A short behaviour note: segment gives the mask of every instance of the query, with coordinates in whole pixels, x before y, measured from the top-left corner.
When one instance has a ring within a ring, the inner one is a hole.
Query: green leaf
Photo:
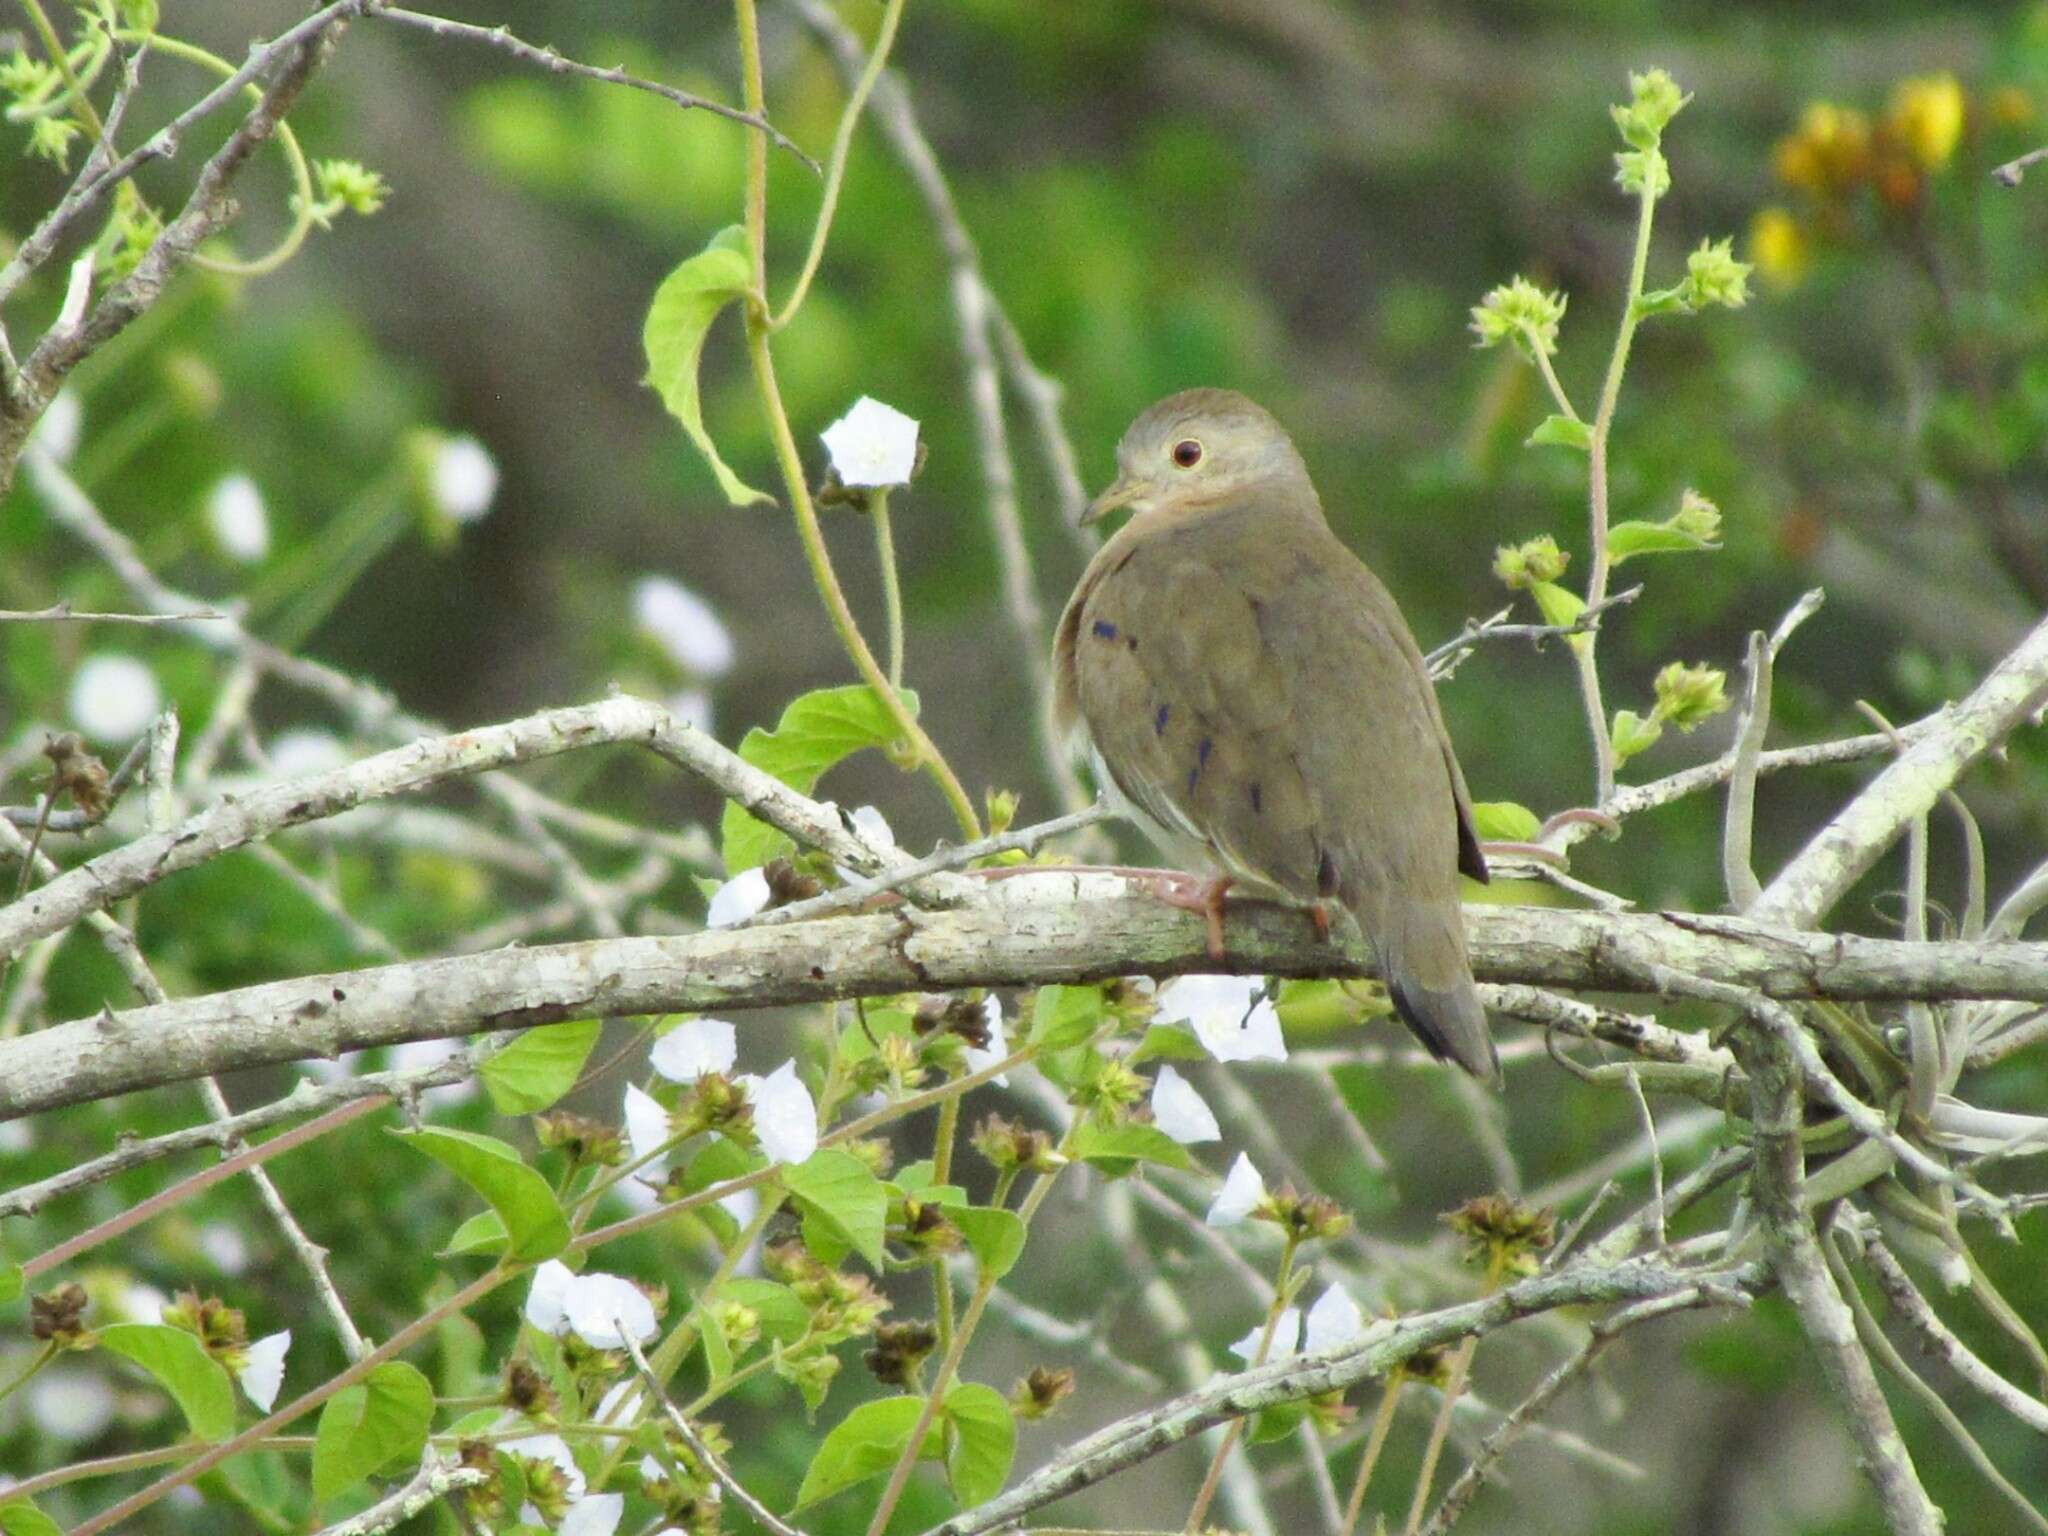
[[[868,748],[889,748],[900,734],[881,697],[864,684],[811,691],[789,702],[773,731],[751,728],[739,746],[739,756],[807,795],[825,772],[855,752]],[[790,839],[727,801],[721,824],[723,854],[728,874],[752,868],[791,850]],[[899,689],[899,698],[913,718],[920,708],[915,692]]]
[[[538,1262],[558,1255],[571,1239],[567,1221],[547,1180],[521,1160],[515,1150],[503,1142],[483,1135],[439,1128],[393,1131],[450,1170],[482,1195],[501,1219],[508,1234],[507,1257],[515,1261]]]
[[[231,1380],[225,1368],[209,1356],[197,1336],[167,1324],[122,1323],[97,1330],[99,1345],[139,1366],[157,1380],[175,1400],[195,1434],[209,1442],[224,1439],[234,1430],[235,1412]]]
[[[1137,1161],[1149,1161],[1180,1169],[1189,1168],[1190,1160],[1186,1149],[1155,1126],[1131,1122],[1106,1127],[1090,1119],[1076,1131],[1071,1144],[1071,1155],[1096,1167],[1113,1178],[1128,1173]]]
[[[783,1185],[834,1232],[878,1270],[883,1266],[883,1244],[888,1198],[884,1185],[860,1160],[845,1152],[830,1148],[817,1151],[806,1162],[783,1170]]]
[[[709,1309],[699,1306],[695,1310],[709,1380],[715,1384],[732,1375],[734,1361],[731,1344],[717,1316]]]
[[[442,1251],[445,1255],[454,1256],[470,1253],[501,1253],[508,1239],[503,1221],[495,1210],[484,1210],[466,1219],[456,1230]]]
[[[911,1395],[899,1395],[859,1405],[828,1433],[815,1454],[800,1487],[795,1506],[797,1511],[892,1468],[907,1444],[923,1409],[923,1398]],[[942,1454],[942,1426],[936,1420],[921,1451],[926,1458]]]
[[[1663,730],[1662,723],[1654,714],[1645,718],[1630,710],[1618,710],[1614,715],[1611,728],[1611,743],[1618,762],[1624,762],[1646,750],[1660,738]]]
[[[1616,524],[1609,532],[1610,561],[1615,566],[1636,555],[1668,552],[1685,553],[1711,550],[1718,547],[1713,540],[1700,537],[1673,524],[1631,520]]]
[[[1305,1398],[1263,1409],[1254,1417],[1249,1428],[1248,1439],[1249,1444],[1266,1444],[1289,1436],[1306,1417],[1310,1406]]]
[[[7,1536],[63,1536],[62,1528],[28,1499],[14,1499],[0,1504],[0,1532]]]
[[[404,1361],[389,1361],[375,1368],[364,1380],[333,1395],[321,1411],[312,1458],[312,1481],[315,1500],[323,1503],[357,1484],[390,1462],[417,1460],[424,1448],[434,1405],[432,1388],[425,1376]]]
[[[1200,1043],[1189,1028],[1181,1025],[1154,1025],[1148,1027],[1138,1046],[1129,1059],[1133,1066],[1154,1060],[1200,1061],[1210,1059],[1210,1054]]]
[[[964,1206],[947,1210],[948,1217],[960,1231],[974,1254],[982,1277],[1002,1277],[1014,1266],[1025,1245],[1026,1231],[1023,1221],[1013,1212],[1000,1208]]]
[[[25,1285],[23,1269],[18,1263],[0,1264],[0,1305],[6,1305],[18,1299],[23,1292]]]
[[[1581,420],[1559,414],[1550,414],[1525,440],[1525,446],[1555,445],[1589,451],[1591,444],[1591,428]]]
[[[999,1495],[1008,1476],[1016,1449],[1016,1428],[1011,1409],[1000,1393],[981,1383],[957,1383],[945,1396],[944,1415],[954,1435],[947,1459],[949,1479],[956,1499],[964,1509],[979,1505]]]
[[[1029,1042],[1047,1051],[1055,1051],[1078,1045],[1092,1037],[1102,1020],[1103,1002],[1101,990],[1093,986],[1047,985],[1037,991]]]
[[[549,1107],[574,1087],[601,1031],[601,1020],[587,1019],[529,1029],[483,1064],[479,1074],[495,1108],[504,1115],[533,1114]]]
[[[1541,822],[1534,812],[1518,803],[1504,802],[1474,802],[1471,808],[1474,828],[1480,840],[1526,842],[1535,840],[1541,832]]]
[[[773,502],[773,498],[744,484],[724,462],[704,426],[699,391],[699,367],[707,333],[725,306],[743,297],[752,279],[751,255],[743,228],[732,225],[715,236],[705,250],[679,264],[658,287],[643,329],[643,343],[648,362],[647,378],[707,461],[729,502],[736,507]]]
[[[1576,623],[1586,606],[1585,601],[1577,594],[1552,581],[1538,581],[1532,583],[1530,588],[1546,623],[1560,627],[1568,627]]]
[[[739,1277],[726,1281],[713,1295],[716,1302],[734,1302],[749,1308],[759,1316],[762,1336],[780,1343],[794,1343],[810,1330],[810,1312],[789,1287],[770,1280],[752,1277]]]

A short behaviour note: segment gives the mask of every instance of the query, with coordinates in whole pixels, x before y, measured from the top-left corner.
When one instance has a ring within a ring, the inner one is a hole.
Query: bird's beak
[[[1142,494],[1142,487],[1130,478],[1121,475],[1089,504],[1078,520],[1081,527],[1093,524],[1112,511],[1132,504]]]

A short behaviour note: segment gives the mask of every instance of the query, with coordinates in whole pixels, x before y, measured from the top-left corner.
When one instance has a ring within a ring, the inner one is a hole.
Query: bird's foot
[[[1307,909],[1316,931],[1319,943],[1326,945],[1331,942],[1332,920],[1330,912],[1326,903],[1319,901],[1310,905]]]
[[[1229,874],[1205,878],[1172,871],[1135,872],[1158,899],[1171,906],[1201,915],[1206,923],[1208,956],[1212,962],[1221,962],[1225,957],[1223,916],[1226,894],[1235,882]]]

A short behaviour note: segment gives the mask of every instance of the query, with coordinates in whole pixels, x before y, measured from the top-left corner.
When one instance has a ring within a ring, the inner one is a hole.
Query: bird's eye
[[[1174,445],[1171,451],[1172,460],[1178,466],[1184,469],[1190,469],[1199,463],[1203,455],[1202,445],[1194,439],[1184,439]]]

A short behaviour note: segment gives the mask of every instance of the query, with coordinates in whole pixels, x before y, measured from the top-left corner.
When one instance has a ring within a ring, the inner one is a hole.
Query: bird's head
[[[1295,485],[1309,489],[1307,470],[1287,433],[1269,413],[1240,393],[1205,387],[1178,393],[1153,405],[1137,418],[1118,445],[1118,477],[1085,511],[1080,522],[1089,524],[1117,508],[1130,507],[1141,513],[1159,508],[1167,514],[1209,506],[1252,489],[1267,490]]]

